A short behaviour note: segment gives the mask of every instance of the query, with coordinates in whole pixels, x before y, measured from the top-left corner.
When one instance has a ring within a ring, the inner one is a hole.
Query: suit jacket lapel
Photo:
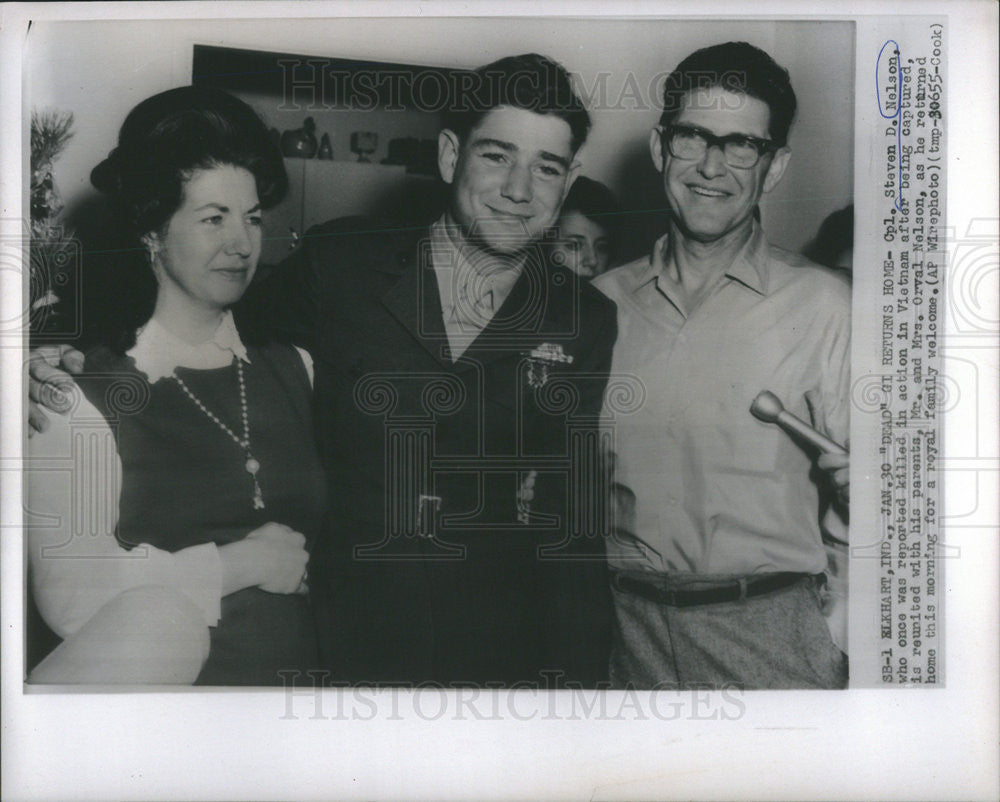
[[[431,263],[429,250],[424,247],[429,239],[425,228],[417,242],[397,253],[395,261],[386,267],[386,272],[392,272],[398,275],[398,279],[382,296],[382,303],[428,353],[441,365],[447,367],[452,366],[447,354],[448,342],[443,320],[440,296],[435,272]]]
[[[389,264],[376,266],[399,277],[382,296],[383,304],[433,358],[439,365],[461,372],[511,355],[529,351],[537,344],[548,310],[549,272],[543,259],[529,257],[506,299],[480,334],[469,346],[456,364],[451,361],[436,274],[426,245],[429,241],[428,231],[424,230],[416,242],[398,252]]]

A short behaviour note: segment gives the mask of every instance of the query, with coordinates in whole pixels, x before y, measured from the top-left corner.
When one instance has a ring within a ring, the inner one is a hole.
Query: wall
[[[377,163],[388,156],[388,144],[391,139],[399,137],[412,137],[435,140],[440,129],[440,115],[400,111],[331,109],[314,110],[303,107],[301,111],[281,111],[277,108],[281,103],[281,99],[266,94],[247,92],[233,92],[257,111],[269,128],[275,127],[281,130],[301,127],[306,117],[312,117],[316,125],[316,137],[318,142],[324,133],[329,135],[335,161],[357,161],[359,157],[350,150],[351,133],[355,131],[377,131],[378,139],[376,151],[370,157],[370,161]]]
[[[793,160],[783,182],[761,205],[767,229],[774,242],[797,250],[810,239],[824,217],[852,200],[853,152],[853,27],[850,23],[684,22],[671,20],[459,19],[390,19],[286,20],[224,21],[37,23],[29,34],[28,102],[34,106],[73,110],[76,116],[76,136],[56,165],[56,180],[70,207],[88,196],[90,169],[112,148],[120,123],[131,106],[152,93],[190,81],[192,46],[198,44],[469,68],[507,54],[532,51],[545,53],[564,63],[592,95],[594,129],[581,155],[585,173],[608,183],[621,195],[658,198],[646,146],[649,129],[658,119],[658,102],[648,88],[687,53],[703,45],[739,38],[761,46],[789,69],[801,106],[792,134]]]

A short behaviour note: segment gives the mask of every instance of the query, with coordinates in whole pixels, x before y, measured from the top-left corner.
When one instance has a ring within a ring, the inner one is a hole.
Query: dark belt
[[[743,580],[734,580],[728,584],[717,587],[699,590],[670,590],[660,587],[653,582],[631,575],[615,572],[611,577],[612,585],[618,590],[639,596],[656,603],[679,607],[683,607],[730,602],[764,595],[790,586],[805,578],[812,578],[820,586],[825,580],[825,574],[812,575],[803,573],[782,572],[763,575],[759,578],[749,577]]]

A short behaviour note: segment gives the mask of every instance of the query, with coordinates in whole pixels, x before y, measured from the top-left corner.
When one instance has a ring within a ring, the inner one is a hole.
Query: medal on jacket
[[[550,368],[555,364],[563,363],[571,365],[574,356],[565,354],[561,345],[549,343],[543,343],[527,354],[527,384],[533,389],[538,389],[544,386],[549,378]]]

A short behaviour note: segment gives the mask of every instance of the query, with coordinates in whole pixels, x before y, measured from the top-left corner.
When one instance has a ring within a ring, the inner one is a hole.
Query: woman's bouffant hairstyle
[[[141,238],[151,232],[161,233],[183,202],[185,183],[196,170],[224,166],[242,167],[253,175],[262,209],[268,209],[282,202],[289,185],[281,152],[258,115],[246,103],[221,90],[203,86],[184,86],[153,95],[132,108],[120,130],[117,147],[91,173],[91,183],[108,198],[114,217],[116,248],[93,258],[84,290],[88,298],[83,344],[101,343],[122,355],[134,345],[136,330],[148,321],[154,309],[158,284],[147,266]]]
[[[160,230],[182,204],[184,184],[193,171],[223,165],[245,168],[254,176],[262,209],[271,208],[281,201],[287,191],[288,181],[280,151],[261,119],[246,103],[219,89],[200,86],[185,86],[162,92],[139,103],[127,116],[120,130],[118,145],[91,173],[91,183],[111,199],[122,222],[137,236]]]

